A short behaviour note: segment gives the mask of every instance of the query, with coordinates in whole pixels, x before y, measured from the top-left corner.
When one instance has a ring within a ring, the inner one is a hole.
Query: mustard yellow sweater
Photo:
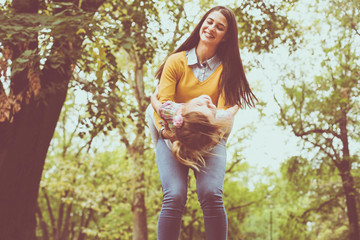
[[[204,81],[200,82],[194,75],[191,68],[187,63],[187,58],[184,51],[170,55],[165,63],[159,85],[159,100],[163,103],[169,100],[179,103],[185,103],[192,99],[204,94],[210,96],[213,102],[217,107],[219,109],[225,109],[230,106],[225,106],[225,101],[224,94],[220,94],[219,89],[219,83],[222,70],[222,64]],[[160,118],[155,111],[155,118],[158,129],[162,128],[159,122]]]

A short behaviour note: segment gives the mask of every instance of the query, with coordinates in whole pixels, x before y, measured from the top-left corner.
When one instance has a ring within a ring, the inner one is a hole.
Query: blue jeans
[[[177,240],[180,232],[181,218],[185,205],[187,197],[187,179],[189,168],[179,163],[174,157],[162,138],[159,138],[156,147],[157,164],[163,190],[163,201],[160,216],[158,222],[158,233],[157,231],[158,240]],[[227,239],[228,224],[227,217],[222,198],[222,193],[226,163],[226,152],[225,141],[223,140],[216,146],[208,156],[205,156],[206,166],[198,172],[194,171],[196,180],[197,192],[199,202],[200,202],[204,217],[206,240],[223,240]]]

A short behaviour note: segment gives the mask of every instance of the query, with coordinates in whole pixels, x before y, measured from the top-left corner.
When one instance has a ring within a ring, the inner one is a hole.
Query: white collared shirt
[[[211,58],[205,61],[201,64],[198,59],[196,53],[196,48],[193,48],[185,52],[187,59],[188,65],[192,70],[195,77],[201,82],[207,79],[217,68],[221,63],[221,60],[215,55]]]

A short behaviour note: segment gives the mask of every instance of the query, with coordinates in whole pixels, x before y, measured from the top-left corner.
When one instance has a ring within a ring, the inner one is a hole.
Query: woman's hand
[[[168,139],[172,142],[174,142],[176,139],[175,133],[170,130],[167,130],[165,128],[162,132],[162,134],[165,139]]]
[[[169,129],[168,125],[166,123],[164,128],[164,130],[163,128],[161,135],[162,133],[163,138],[168,139],[172,142],[174,142],[176,139],[175,133]]]

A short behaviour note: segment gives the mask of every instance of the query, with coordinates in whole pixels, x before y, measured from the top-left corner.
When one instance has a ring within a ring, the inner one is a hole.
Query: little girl
[[[157,88],[151,98],[151,102],[154,109],[162,119],[159,123],[156,123],[158,131],[161,137],[165,129],[170,130],[172,134],[165,139],[166,143],[178,161],[183,164],[199,171],[199,167],[205,166],[203,155],[209,153],[214,146],[219,143],[226,133],[230,132],[234,114],[237,112],[238,108],[237,106],[224,110],[216,109],[209,96],[205,95],[195,98],[186,103],[177,103],[170,101],[162,103],[157,99]],[[155,138],[158,136],[151,136]]]

